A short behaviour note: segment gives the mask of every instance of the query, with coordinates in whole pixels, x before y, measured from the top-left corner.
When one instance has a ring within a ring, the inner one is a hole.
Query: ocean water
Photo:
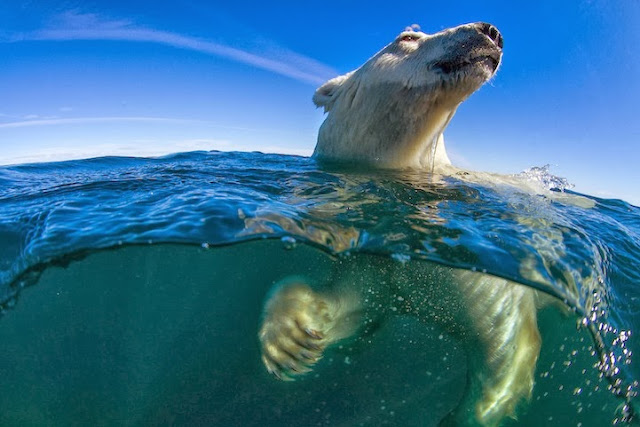
[[[578,195],[565,189],[566,183],[540,167],[510,178],[511,183],[479,184],[460,176],[448,177],[413,171],[393,172],[318,166],[312,158],[254,153],[191,152],[157,159],[107,158],[0,168],[0,426],[69,425],[434,426],[456,407],[466,386],[468,349],[448,333],[414,315],[397,313],[381,304],[384,319],[373,332],[331,347],[313,372],[294,382],[276,381],[262,366],[257,336],[263,304],[274,284],[295,275],[320,288],[356,267],[369,282],[416,276],[432,268],[469,270],[499,276],[550,295],[555,302],[540,310],[538,320],[543,342],[532,398],[519,407],[517,420],[506,420],[504,425],[601,426],[636,422],[640,311],[640,209],[623,202]],[[432,292],[439,283],[419,281],[394,285]]]

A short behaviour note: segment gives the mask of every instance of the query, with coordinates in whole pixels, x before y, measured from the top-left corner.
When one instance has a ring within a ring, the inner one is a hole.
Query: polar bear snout
[[[476,81],[476,87],[494,75],[501,62],[504,41],[502,35],[496,27],[487,23],[480,22],[463,25],[434,35],[445,40],[441,44],[446,47],[444,53],[433,64],[433,69],[437,70],[446,75],[451,74],[464,73],[466,77]],[[474,91],[478,88],[475,87],[470,91]]]
[[[489,37],[490,40],[493,41],[496,46],[501,49],[503,48],[503,38],[501,34],[496,27],[488,23],[481,22],[474,24],[478,29],[482,33]]]
[[[474,24],[477,28],[484,36],[488,37],[493,46],[493,52],[489,52],[485,54],[485,60],[493,73],[496,71],[500,64],[504,42],[502,35],[496,27],[487,23],[482,22]]]

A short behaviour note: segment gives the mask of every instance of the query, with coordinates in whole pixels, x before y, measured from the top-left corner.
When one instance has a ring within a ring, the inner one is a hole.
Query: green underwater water
[[[3,391],[0,395],[0,425],[110,425],[377,426],[434,426],[455,407],[466,384],[466,356],[459,343],[437,327],[424,324],[407,315],[392,316],[375,333],[331,349],[315,370],[299,381],[281,382],[268,375],[261,362],[257,334],[262,306],[271,287],[285,276],[302,273],[311,281],[322,282],[341,259],[303,244],[291,249],[276,239],[206,249],[182,245],[135,246],[97,252],[63,267],[49,267],[36,285],[24,291],[15,307],[2,318],[0,330],[0,375]],[[621,402],[607,390],[607,383],[592,366],[598,360],[589,354],[591,339],[584,329],[576,334],[576,317],[563,315],[551,307],[541,313],[539,323],[544,342],[537,372],[537,381],[531,401],[522,405],[517,425],[610,426],[614,410]],[[410,262],[398,268],[413,268]]]
[[[394,312],[395,289],[417,293],[415,301],[456,300],[451,284],[433,279],[450,269],[482,272],[539,290],[555,302],[538,312],[538,323],[543,342],[532,397],[518,407],[518,420],[506,420],[503,425],[596,427],[638,422],[637,388],[640,371],[636,356],[640,349],[640,209],[618,200],[603,200],[566,191],[566,183],[539,167],[535,172],[479,183],[461,176],[439,176],[419,171],[380,171],[319,165],[311,158],[253,153],[195,152],[154,159],[109,158],[0,168],[0,426],[170,425],[263,426],[435,426],[456,407],[467,387],[468,363],[475,351],[420,316]],[[257,335],[264,303],[278,282],[299,276],[319,290],[338,281],[382,290],[381,302],[368,308],[373,331],[331,346],[311,373],[293,382],[279,382],[263,368]],[[453,326],[470,321],[454,309],[445,315]]]

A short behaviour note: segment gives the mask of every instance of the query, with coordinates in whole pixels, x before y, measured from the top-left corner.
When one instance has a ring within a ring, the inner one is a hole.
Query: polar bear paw
[[[331,332],[334,328],[336,321],[336,303],[330,298],[312,290],[308,285],[296,282],[280,286],[265,305],[263,320],[259,333],[263,363],[268,371],[280,380],[293,380],[295,376],[301,375],[311,371],[311,367],[320,360],[325,349],[335,338]]]

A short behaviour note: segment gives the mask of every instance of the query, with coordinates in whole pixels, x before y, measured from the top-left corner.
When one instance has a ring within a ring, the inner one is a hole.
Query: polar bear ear
[[[340,90],[346,80],[351,76],[352,72],[341,76],[336,77],[324,83],[321,87],[317,89],[313,97],[313,101],[317,107],[324,107],[324,111],[327,112],[331,109],[340,92]]]

